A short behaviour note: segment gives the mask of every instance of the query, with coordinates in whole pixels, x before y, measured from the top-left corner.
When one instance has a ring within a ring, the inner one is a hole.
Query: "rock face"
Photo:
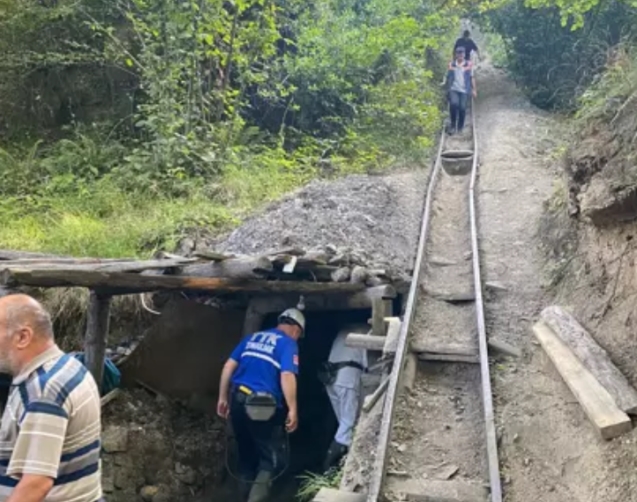
[[[602,226],[610,224],[614,222],[629,221],[637,218],[637,186],[631,186],[620,189],[614,190],[607,179],[604,179],[600,176],[594,176],[584,192],[581,193],[579,198],[581,214],[587,218],[594,224],[598,226]]]
[[[110,502],[162,502],[199,500],[203,496],[204,488],[220,484],[224,473],[224,425],[215,418],[204,415],[200,412],[192,412],[180,405],[154,396],[143,390],[135,390],[120,396],[105,408],[103,422],[102,484],[106,499]]]

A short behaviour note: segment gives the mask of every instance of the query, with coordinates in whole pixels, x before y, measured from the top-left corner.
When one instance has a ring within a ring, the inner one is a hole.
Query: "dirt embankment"
[[[610,97],[605,113],[596,117],[578,130],[566,159],[562,182],[569,190],[557,190],[548,204],[543,219],[543,241],[549,257],[548,265],[556,292],[556,302],[569,307],[578,319],[608,352],[613,360],[633,385],[637,387],[637,345],[635,341],[636,314],[634,306],[637,295],[637,163],[635,157],[637,145],[637,92],[612,103]],[[634,475],[637,464],[637,433],[633,432],[610,442],[601,444],[596,440],[591,440],[598,450],[594,463],[575,449],[566,473],[582,472],[586,474],[578,493],[585,491],[578,500],[637,501],[637,481]]]

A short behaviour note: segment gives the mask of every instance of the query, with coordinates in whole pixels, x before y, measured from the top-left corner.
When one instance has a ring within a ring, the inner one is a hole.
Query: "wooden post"
[[[259,303],[253,299],[249,301],[248,307],[246,311],[242,335],[244,336],[255,333],[261,329],[265,316],[259,309]]]
[[[85,360],[86,366],[94,378],[101,392],[104,367],[104,362],[109,323],[109,316],[111,296],[101,294],[92,290],[90,296],[85,339]]]

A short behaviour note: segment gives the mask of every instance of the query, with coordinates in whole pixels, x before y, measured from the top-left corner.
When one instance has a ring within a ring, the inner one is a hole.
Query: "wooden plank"
[[[372,300],[372,335],[379,337],[386,335],[385,329],[385,325],[386,309],[385,301],[381,298],[376,298]]]
[[[22,260],[0,261],[0,270],[4,269],[17,270],[49,270],[53,271],[60,270],[90,271],[107,273],[124,272],[132,273],[148,270],[156,270],[179,267],[195,262],[195,259],[178,259],[142,260],[122,261],[114,261],[110,262],[100,261],[89,262],[89,261],[62,262],[54,261],[32,261]]]
[[[391,479],[389,483],[388,490],[399,497],[400,500],[419,502],[486,502],[488,498],[488,494],[487,490],[484,486],[461,481],[424,480],[411,479],[405,480]]]
[[[116,294],[127,294],[152,291],[177,290],[192,291],[204,291],[222,293],[244,292],[249,293],[302,293],[333,294],[354,293],[365,289],[364,285],[347,283],[319,283],[286,281],[242,280],[219,278],[181,277],[173,276],[156,276],[126,273],[108,273],[79,270],[57,270],[53,271],[20,269],[0,270],[0,284],[9,287],[17,286],[52,287],[86,287]]]
[[[534,334],[553,363],[565,382],[580,404],[589,419],[602,438],[610,439],[630,431],[632,427],[630,418],[615,404],[614,399],[609,393],[588,370],[564,342],[543,322],[538,322],[533,327]]]
[[[629,383],[625,377],[613,363],[610,356],[578,322],[574,317],[562,308],[557,306],[551,306],[543,310],[540,317],[573,352],[587,369],[611,395],[620,409],[629,414],[637,414],[637,392]]]
[[[422,352],[417,354],[418,359],[422,361],[435,361],[442,362],[459,363],[478,364],[480,363],[480,359],[478,354],[471,355],[453,354],[444,354],[434,353]]]
[[[322,488],[313,499],[314,502],[365,502],[365,495],[358,493],[341,491],[333,489],[327,488]]]
[[[101,407],[103,407],[115,399],[122,393],[121,389],[117,388],[104,395],[101,399]]]
[[[383,347],[383,355],[393,355],[396,351],[401,325],[402,324],[400,318],[394,317],[386,318],[385,317],[385,321],[388,322],[387,335],[385,339],[385,343]]]
[[[462,303],[471,302],[475,301],[476,297],[474,291],[454,292],[449,292],[433,291],[427,290],[427,294],[431,297],[435,299],[449,303]]]
[[[365,397],[362,409],[366,413],[370,411],[374,406],[387,389],[389,381],[389,378],[385,378],[372,394]]]
[[[12,250],[8,250],[2,249],[0,252],[0,260],[9,260],[29,258],[65,258],[74,259],[73,257],[61,255],[57,255],[46,253],[31,252]]]
[[[449,342],[446,343],[438,341],[429,341],[417,340],[411,343],[411,351],[418,353],[426,353],[451,355],[474,356],[478,356],[478,349],[474,346],[465,344]]]
[[[222,261],[230,259],[235,258],[235,254],[229,254],[221,253],[210,250],[199,250],[194,253],[195,258],[196,257],[214,261]]]
[[[106,344],[109,326],[110,308],[111,297],[91,291],[89,302],[85,340],[85,346],[84,350],[86,367],[92,375],[100,390],[103,378]]]

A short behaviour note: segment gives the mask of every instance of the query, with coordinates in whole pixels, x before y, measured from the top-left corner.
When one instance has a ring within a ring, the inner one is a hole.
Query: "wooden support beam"
[[[383,356],[391,355],[395,354],[398,343],[399,336],[402,323],[401,322],[400,318],[394,317],[390,317],[385,319],[388,324],[387,335],[385,339],[385,343],[383,349]]]
[[[337,294],[326,296],[321,294],[305,296],[305,311],[331,310],[357,310],[370,309],[374,298],[392,299],[396,297],[396,291],[391,285],[385,285],[381,286],[369,288],[352,294],[342,295]],[[298,296],[291,295],[287,296],[280,295],[274,296],[258,296],[254,297],[255,308],[261,313],[266,314],[283,311],[298,302]]]
[[[381,298],[376,298],[372,300],[372,329],[371,331],[372,335],[379,337],[381,336],[385,336],[385,326],[386,308],[385,301]]]
[[[456,480],[451,481],[403,479],[390,479],[388,483],[388,490],[398,495],[400,500],[416,502],[486,502],[488,499],[488,493],[484,486]]]
[[[557,306],[553,306],[545,308],[541,314],[542,320],[573,352],[586,368],[612,396],[620,409],[629,414],[637,415],[637,392],[629,383],[626,378],[613,363],[609,355],[577,321],[573,316],[563,309]]]
[[[108,334],[111,297],[91,291],[88,311],[85,341],[85,357],[86,367],[92,375],[100,391],[102,386],[106,343]]]
[[[230,258],[219,261],[211,261],[189,265],[184,267],[175,274],[176,276],[189,277],[216,278],[243,279],[257,279],[274,270],[271,261],[265,256],[257,257],[248,256],[244,257]]]
[[[145,275],[128,273],[107,273],[90,271],[66,270],[57,270],[53,271],[43,270],[14,269],[0,271],[0,285],[11,287],[16,286],[53,287],[86,287],[112,294],[127,294],[152,291],[177,290],[229,293],[239,292],[252,293],[296,293],[339,294],[354,293],[365,289],[364,285],[345,283],[319,283],[284,281],[246,280]]]
[[[257,306],[253,299],[249,304],[247,309],[243,327],[243,336],[245,336],[259,331],[262,327],[265,315],[257,310]]]
[[[0,261],[0,270],[8,269],[18,271],[26,270],[35,272],[44,271],[80,271],[110,273],[129,273],[140,272],[148,270],[158,270],[179,267],[192,263],[197,260],[185,258],[178,259],[141,260],[113,261],[109,262],[101,261],[80,261],[76,262],[70,261],[29,261],[26,263],[22,260]]]
[[[446,354],[434,353],[422,352],[417,355],[418,359],[424,361],[428,361],[449,362],[458,363],[479,364],[480,360],[478,354],[473,355],[453,354]]]
[[[580,404],[589,419],[602,438],[610,439],[630,431],[632,427],[630,418],[618,407],[610,394],[586,368],[573,352],[569,348],[544,322],[539,322],[532,327],[534,334],[553,363],[565,382]]]
[[[101,407],[103,407],[115,399],[122,393],[121,389],[117,388],[104,395],[101,399]]]
[[[362,348],[368,350],[379,351],[383,351],[384,347],[385,347],[386,337],[382,336],[378,336],[355,333],[349,333],[346,338],[345,343],[347,347]]]

